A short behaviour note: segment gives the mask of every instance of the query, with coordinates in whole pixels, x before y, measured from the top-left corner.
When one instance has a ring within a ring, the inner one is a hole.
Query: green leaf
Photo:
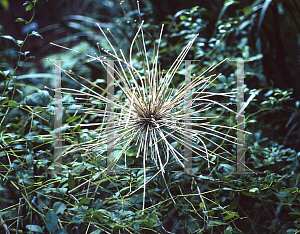
[[[31,4],[27,5],[26,9],[24,10],[29,11],[33,8],[33,7],[34,6],[30,3]]]
[[[79,203],[79,208],[83,205],[90,201],[90,198],[82,198]]]
[[[25,24],[28,24],[28,21],[27,21],[22,18],[18,18],[14,21],[17,22],[25,22]]]
[[[146,219],[144,222],[145,225],[149,227],[153,227],[154,224],[153,223],[152,219]]]
[[[210,221],[210,223],[214,226],[222,225],[226,225],[226,223],[219,221]]]
[[[98,229],[90,233],[91,234],[100,234],[102,230],[101,228],[99,229]]]
[[[95,209],[99,209],[103,204],[103,201],[101,199],[97,199],[94,203],[93,206]]]
[[[262,54],[258,54],[254,56],[249,58],[248,59],[252,61],[257,60],[259,60],[264,57],[263,56]]]
[[[239,201],[239,197],[235,199],[226,209],[227,210],[232,211],[237,208]]]
[[[1,105],[1,106],[5,106],[4,105],[10,108],[19,107],[19,105],[16,101],[10,100],[6,100],[8,101],[4,101]]]
[[[58,219],[56,214],[54,210],[49,210],[45,216],[46,226],[46,227],[50,233],[55,233],[56,228],[57,230]]]
[[[294,215],[300,215],[300,212],[290,212],[287,214]]]
[[[79,125],[73,129],[74,132],[78,132],[79,133],[80,132],[81,134],[81,126]]]
[[[251,192],[242,191],[242,195],[243,194],[247,196],[252,196],[257,195],[255,193]]]
[[[22,46],[24,41],[22,40],[16,40],[16,43],[20,46]]]
[[[34,232],[40,233],[44,233],[44,232],[40,226],[36,225],[26,225],[26,228],[31,231]]]
[[[224,218],[224,220],[227,220],[232,218],[237,215],[237,212],[233,212],[229,211],[231,212],[226,212],[227,214]]]
[[[253,188],[249,190],[249,192],[256,193],[257,192],[258,194],[258,188]]]
[[[289,229],[285,232],[288,234],[294,234],[298,233],[298,230],[296,229]]]
[[[228,226],[225,231],[224,234],[231,234],[233,230],[231,226]]]
[[[69,172],[68,179],[68,184],[69,190],[71,190],[75,188],[76,184],[76,183],[72,174],[70,173]]]
[[[10,40],[16,43],[16,41],[12,36],[8,35],[1,35],[0,37]]]
[[[69,123],[73,122],[78,119],[82,117],[79,116],[74,116],[69,118],[65,121],[68,123]]]
[[[38,106],[36,105],[43,106],[47,106],[51,100],[48,92],[44,90],[40,90],[36,93],[34,93],[26,97],[25,100],[24,100],[27,105],[31,105]]]
[[[233,4],[237,4],[240,2],[238,1],[230,0],[226,0],[224,4],[224,5],[228,5],[228,6]]]
[[[9,75],[9,70],[5,70],[7,71],[0,71],[0,73],[6,77],[7,77],[8,73]]]
[[[183,15],[181,15],[180,18],[180,20],[188,20],[187,16]]]
[[[7,12],[9,8],[9,4],[8,0],[0,0],[0,3]]]
[[[53,206],[53,208],[57,215],[58,213],[63,214],[66,208],[67,208],[65,204],[61,202],[55,202]]]
[[[94,217],[97,217],[101,224],[102,222],[103,224],[103,216],[102,212],[98,211],[96,211],[92,213]]]
[[[266,12],[270,3],[273,1],[271,0],[266,0],[263,5],[259,19],[257,34],[259,33],[261,26],[263,20]]]
[[[41,35],[37,32],[36,31],[32,31],[30,35],[36,36],[37,37],[41,37],[39,38],[43,39],[42,35]]]

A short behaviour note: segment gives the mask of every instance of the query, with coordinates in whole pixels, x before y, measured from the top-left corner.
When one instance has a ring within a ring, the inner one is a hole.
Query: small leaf
[[[268,92],[263,95],[266,97],[270,96],[273,92],[273,90],[269,90]]]
[[[253,188],[248,191],[254,193],[258,192],[258,188]]]
[[[79,203],[79,208],[83,205],[90,201],[90,198],[82,198]]]
[[[253,61],[255,60],[259,60],[264,57],[263,56],[262,54],[258,54],[254,56],[249,58],[249,60]]]
[[[16,42],[16,41],[12,36],[8,35],[1,35],[0,37],[11,40],[14,42]]]
[[[66,208],[67,208],[65,204],[61,202],[55,202],[53,206],[53,208],[57,215],[58,213],[63,214]]]
[[[42,35],[41,35],[37,32],[36,31],[32,31],[30,35],[35,35],[33,36],[40,37],[42,39],[43,39]]]
[[[34,6],[30,3],[26,8],[25,10],[28,11],[30,11],[33,7]]]
[[[103,201],[100,199],[99,199],[95,201],[93,205],[93,206],[95,209],[99,209],[103,204]]]
[[[80,116],[74,116],[69,118],[65,121],[68,123],[74,122],[76,120],[80,118]]]
[[[298,230],[296,229],[289,229],[285,232],[288,234],[294,234],[298,233]]]
[[[6,78],[9,73],[9,70],[5,70],[7,71],[0,71],[1,75],[2,73]]]
[[[227,212],[227,214],[224,218],[224,220],[227,220],[232,218],[237,215],[237,212]]]
[[[40,233],[44,233],[44,232],[40,226],[36,225],[26,225],[26,228],[31,231],[34,232]]]
[[[231,226],[228,226],[225,231],[224,234],[231,234],[233,230]]]
[[[14,21],[17,22],[25,22],[25,24],[28,24],[28,21],[27,21],[22,18],[18,18]]]
[[[69,190],[71,190],[75,188],[76,184],[76,183],[72,174],[70,173],[69,172],[68,179],[68,184]]]
[[[22,45],[24,41],[22,40],[17,40],[16,42],[19,46],[23,46]]]
[[[182,20],[188,20],[187,16],[183,15],[180,16],[180,20],[184,21]]]

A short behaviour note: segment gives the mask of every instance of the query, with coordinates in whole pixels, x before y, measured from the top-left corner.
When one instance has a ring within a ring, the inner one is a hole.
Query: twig
[[[6,234],[10,234],[9,230],[6,224],[1,215],[0,214],[0,219],[3,226],[6,231]]]
[[[195,179],[194,181],[196,185],[197,189],[197,190],[199,194],[201,201],[204,205],[203,207],[205,212],[205,215],[207,220],[207,224],[209,227],[209,223],[208,220],[209,222],[209,217],[208,217],[206,204],[201,194],[201,192],[197,183]]]
[[[16,230],[16,234],[18,234],[18,229],[20,217],[20,210],[21,202],[22,198],[19,198],[19,203],[18,212],[18,216]]]

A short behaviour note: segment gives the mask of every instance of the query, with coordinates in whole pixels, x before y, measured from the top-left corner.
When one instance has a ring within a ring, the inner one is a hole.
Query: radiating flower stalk
[[[143,211],[145,207],[146,184],[161,173],[171,198],[175,202],[165,180],[164,173],[167,166],[175,161],[184,168],[187,160],[181,152],[173,146],[171,142],[177,142],[193,152],[196,157],[200,157],[207,161],[208,165],[216,163],[210,160],[214,157],[220,157],[233,163],[235,162],[226,158],[223,154],[233,155],[220,145],[211,140],[212,136],[235,145],[236,138],[214,129],[218,127],[237,130],[228,126],[221,126],[210,124],[209,120],[220,117],[216,116],[207,117],[202,114],[216,105],[234,113],[236,113],[223,104],[212,99],[217,96],[234,97],[235,92],[225,93],[212,93],[207,91],[207,87],[222,74],[208,76],[204,75],[216,68],[219,64],[214,64],[201,74],[193,77],[190,84],[182,85],[177,89],[170,88],[171,82],[198,35],[193,38],[184,48],[167,72],[161,71],[158,61],[161,39],[163,32],[162,25],[157,49],[154,44],[153,55],[150,59],[146,49],[142,20],[131,44],[129,54],[129,61],[121,48],[118,53],[99,24],[98,27],[112,49],[112,53],[103,51],[114,60],[116,65],[112,67],[101,54],[101,50],[98,45],[99,53],[93,56],[86,54],[90,62],[99,61],[108,72],[112,69],[114,74],[113,79],[118,89],[122,91],[125,99],[115,95],[111,99],[106,95],[101,95],[102,92],[109,93],[96,84],[82,77],[76,76],[72,71],[62,70],[67,76],[84,87],[88,92],[67,88],[61,88],[62,93],[71,93],[75,95],[87,97],[91,100],[113,105],[115,110],[110,112],[106,109],[86,107],[80,108],[87,113],[103,117],[103,121],[99,123],[80,124],[80,126],[96,126],[97,137],[90,141],[73,145],[73,149],[68,152],[79,150],[86,152],[81,156],[94,154],[98,157],[106,158],[108,149],[116,145],[122,148],[112,161],[120,168],[123,168],[117,164],[121,157],[126,157],[126,152],[133,146],[137,146],[136,158],[143,157],[144,184],[127,195],[129,196],[143,187]],[[133,61],[133,49],[136,45],[141,58],[142,72],[135,67]],[[157,169],[157,173],[147,180],[147,169],[146,165],[150,158]],[[208,149],[205,142],[209,142],[224,152]],[[191,102],[184,101],[188,90],[191,94]],[[82,79],[95,88],[90,88],[80,82]],[[105,168],[89,181],[110,169]],[[56,46],[79,53],[80,52],[52,43]],[[114,115],[114,119],[107,121],[108,115]],[[114,138],[107,139],[107,135],[114,133]],[[186,125],[193,126],[187,130]],[[107,29],[109,34],[113,36],[111,31]],[[191,140],[185,141],[186,136]],[[100,92],[94,91],[97,87]],[[85,98],[76,98],[80,100]]]

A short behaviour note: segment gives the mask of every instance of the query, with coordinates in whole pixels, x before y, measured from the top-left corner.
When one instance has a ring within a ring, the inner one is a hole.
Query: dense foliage
[[[119,43],[113,46],[128,51],[142,18],[145,22],[144,28],[147,32],[145,44],[150,52],[159,37],[161,25],[157,25],[152,8],[156,1],[141,1],[141,14],[137,9],[136,1],[122,2],[124,13],[118,2],[108,0],[102,1],[44,1],[40,0],[11,2],[6,0],[0,0],[1,8],[0,43],[0,192],[1,202],[0,211],[1,233],[153,233],[300,233],[300,202],[299,179],[300,135],[299,126],[300,106],[298,73],[299,69],[300,4],[296,0],[282,1],[216,1],[203,6],[192,6],[164,19],[165,30],[162,37],[160,52],[160,63],[162,68],[168,69],[183,48],[195,35],[199,34],[186,59],[199,60],[193,63],[192,74],[199,74],[212,64],[228,59],[214,71],[223,73],[207,88],[209,92],[223,93],[236,91],[236,59],[251,60],[245,63],[245,101],[249,100],[245,113],[245,129],[252,134],[246,134],[246,164],[254,173],[241,175],[232,173],[237,169],[235,164],[217,157],[212,160],[216,163],[208,169],[206,161],[200,158],[193,158],[193,170],[187,174],[176,162],[165,167],[165,180],[176,204],[173,203],[162,176],[158,174],[147,185],[145,210],[143,210],[143,189],[135,190],[143,186],[144,174],[142,158],[136,158],[137,148],[133,147],[126,152],[128,166],[135,169],[122,171],[116,175],[112,173],[100,173],[102,167],[106,165],[106,159],[87,154],[82,150],[70,151],[74,145],[83,145],[97,136],[95,126],[87,127],[91,123],[100,123],[101,119],[76,110],[73,105],[63,105],[63,141],[63,162],[59,170],[54,160],[55,132],[54,126],[55,112],[55,99],[53,90],[44,87],[54,88],[53,61],[58,58],[63,60],[62,65],[63,70],[72,70],[77,76],[78,82],[88,86],[88,82],[78,78],[81,76],[106,89],[106,72],[100,64],[87,61],[87,57],[49,45],[49,41],[88,54],[98,53],[98,48],[111,49],[97,27],[96,22],[103,27],[109,27]],[[236,127],[236,115],[216,107],[205,114],[221,116],[214,123],[223,126]],[[88,89],[66,76],[62,77],[62,86],[88,92]],[[185,67],[181,66],[171,86],[175,90],[184,83]],[[213,136],[214,141],[232,153],[236,154],[236,145],[225,143]],[[63,103],[73,103],[78,102],[71,95],[63,94]],[[137,52],[133,60],[134,66],[141,69],[140,56]],[[158,169],[149,167],[147,171],[148,180],[155,175]],[[185,148],[177,142],[172,142],[173,146],[182,154]],[[14,15],[14,26],[8,27],[11,23],[8,15]],[[217,127],[218,132],[229,133],[227,128]],[[122,98],[120,90],[116,89],[116,96]],[[120,152],[120,148],[116,147],[116,152]],[[235,161],[235,156],[228,159]],[[291,51],[292,45],[297,49]]]

